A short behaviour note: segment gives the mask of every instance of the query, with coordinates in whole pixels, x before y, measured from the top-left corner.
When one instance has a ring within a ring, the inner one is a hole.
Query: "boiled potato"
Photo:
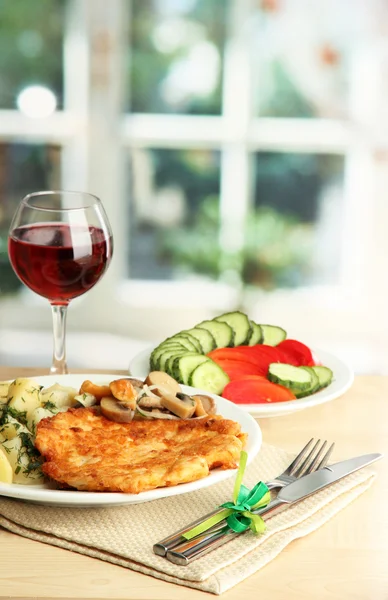
[[[13,473],[12,482],[27,485],[32,485],[43,482],[44,478],[40,469],[39,456],[38,451],[34,448],[31,435],[22,433],[18,437],[2,442],[2,447],[6,454],[9,462],[11,465]]]
[[[0,433],[4,439],[11,439],[17,436],[22,432],[29,433],[27,427],[15,418],[6,410],[0,411]]]
[[[22,414],[20,418],[25,421],[35,408],[41,405],[39,394],[40,388],[41,386],[31,379],[21,378],[17,378],[10,384],[8,392],[8,406]]]
[[[58,408],[69,407],[67,408],[74,406],[76,403],[75,397],[78,393],[77,389],[70,387],[62,386],[57,383],[47,388],[45,388],[40,391],[39,396],[41,405],[45,406],[46,403],[50,406],[53,405]]]
[[[0,482],[8,484],[12,483],[13,479],[13,470],[5,450],[2,447],[0,442]]]
[[[44,418],[51,417],[60,412],[67,410],[66,408],[59,409],[55,407],[45,408],[41,406],[35,409],[30,415],[27,422],[28,428],[34,436],[36,432],[36,427],[40,420]],[[1,433],[1,428],[0,431]]]
[[[0,382],[0,406],[3,404],[7,404],[8,402],[8,392],[10,384],[10,382]]]

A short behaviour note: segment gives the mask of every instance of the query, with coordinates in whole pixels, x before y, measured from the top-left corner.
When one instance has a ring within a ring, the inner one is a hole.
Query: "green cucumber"
[[[311,376],[311,382],[310,387],[302,391],[297,388],[291,388],[291,389],[297,398],[301,398],[312,394],[316,392],[320,388],[319,380],[318,376],[312,368],[308,366],[301,366],[297,369],[303,369],[308,372]]]
[[[260,325],[252,321],[251,322],[251,334],[247,343],[247,345],[252,346],[263,343],[263,331]]]
[[[183,345],[177,342],[164,342],[155,348],[151,355],[150,360],[150,370],[159,370],[159,359],[162,354],[167,350],[182,350],[185,352],[189,351]]]
[[[188,351],[193,351],[193,352],[197,351],[197,347],[196,344],[191,341],[185,336],[178,333],[167,340],[165,341],[170,341],[174,340],[174,342],[177,342],[184,346]]]
[[[208,330],[211,334],[215,340],[216,348],[220,348],[229,347],[233,346],[233,330],[227,323],[219,321],[213,320],[205,320],[195,326],[195,328],[200,328]]]
[[[296,391],[303,392],[311,388],[312,382],[312,374],[304,368],[298,367],[284,363],[270,363],[267,378],[273,382],[284,386],[291,389],[296,395]]]
[[[172,357],[174,357],[174,358],[179,355],[182,355],[188,352],[185,348],[182,347],[182,349],[176,348],[165,349],[165,350],[159,357],[159,359],[157,365],[158,368],[154,370],[169,372],[167,369],[167,364],[168,360]]]
[[[216,348],[216,344],[215,340],[213,336],[209,330],[198,327],[195,327],[191,329],[185,331],[197,339],[202,349],[202,354],[206,354]]]
[[[220,395],[229,381],[228,375],[213,361],[210,359],[196,367],[191,374],[189,378],[189,385],[212,393]]]
[[[233,345],[238,346],[247,344],[250,338],[252,329],[251,323],[246,314],[239,311],[225,313],[213,319],[218,322],[223,322],[228,324],[232,328],[233,332]]]
[[[203,354],[196,354],[186,354],[179,356],[174,359],[172,369],[173,377],[180,383],[187,385],[189,384],[191,374],[197,366],[205,362],[211,360]]]
[[[197,352],[202,353],[202,347],[200,343],[197,338],[192,335],[189,331],[184,330],[184,331],[179,332],[177,335],[181,337],[183,336],[184,337],[190,341],[195,347]]]
[[[194,352],[187,352],[187,351],[182,353],[180,352],[175,353],[168,357],[165,363],[164,367],[164,371],[168,374],[175,379],[174,372],[174,361],[178,358],[182,356],[194,354],[197,354]]]
[[[332,382],[333,378],[333,371],[329,368],[325,366],[321,365],[316,365],[312,367],[311,367],[316,374],[318,378],[319,382],[319,389],[322,389],[326,387]]]
[[[287,332],[282,328],[277,326],[260,324],[263,334],[263,339],[261,343],[272,346],[275,346],[285,339],[287,338]]]

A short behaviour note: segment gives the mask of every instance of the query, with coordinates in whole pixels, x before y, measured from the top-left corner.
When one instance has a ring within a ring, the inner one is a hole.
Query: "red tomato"
[[[248,346],[240,346],[233,348],[222,348],[211,351],[208,355],[213,360],[222,366],[219,361],[230,360],[250,363],[255,366],[255,370],[252,370],[252,374],[256,372],[262,375],[267,375],[269,365],[274,362],[289,362],[286,355],[274,347],[262,344],[264,345]]]
[[[309,347],[302,343],[296,340],[290,339],[286,339],[279,343],[276,347],[292,358],[299,363],[295,366],[311,366],[315,365],[312,353]]]
[[[218,364],[224,371],[228,375],[230,380],[232,380],[245,375],[261,375],[265,376],[267,374],[261,371],[257,366],[247,362],[237,360],[217,359],[212,358],[212,360]]]
[[[237,404],[263,404],[287,401],[292,400],[296,398],[292,391],[285,387],[271,382],[265,379],[257,377],[246,377],[232,381],[226,385],[221,396]]]

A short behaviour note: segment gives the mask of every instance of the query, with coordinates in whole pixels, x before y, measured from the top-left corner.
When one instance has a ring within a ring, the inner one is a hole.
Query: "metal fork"
[[[324,456],[322,457],[327,445],[325,440],[319,449],[320,440],[317,441],[311,450],[310,449],[314,441],[313,437],[304,447],[290,464],[281,474],[271,481],[266,482],[267,487],[272,490],[281,488],[298,478],[306,474],[322,468],[326,465],[333,450],[335,444],[332,444]],[[158,542],[153,547],[154,553],[160,556],[166,556],[167,552],[174,549],[179,545],[188,542],[182,535],[212,516],[222,511],[221,507],[194,521],[180,530]],[[220,527],[219,523],[207,531],[207,536],[218,531]]]
[[[187,565],[191,562],[224,544],[240,534],[233,531],[229,528],[225,521],[223,521],[204,533],[188,541],[181,538],[181,543],[167,552],[166,557],[169,561],[179,565]],[[283,487],[302,476],[322,468],[326,465],[329,458],[334,447],[333,443],[323,457],[321,457],[327,445],[326,440],[313,456],[320,443],[319,439],[306,458],[302,458],[296,463],[290,465],[286,471],[290,470],[294,475],[281,475],[282,480],[280,485],[276,485],[276,487]],[[273,509],[269,512],[268,517],[273,516],[285,508],[281,506],[276,506],[276,499],[268,505],[274,504]],[[265,509],[258,509],[253,513],[260,513]],[[277,479],[270,483],[276,483]]]

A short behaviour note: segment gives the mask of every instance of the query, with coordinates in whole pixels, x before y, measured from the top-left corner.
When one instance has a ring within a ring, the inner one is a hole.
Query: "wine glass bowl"
[[[67,373],[65,346],[66,309],[71,300],[85,293],[99,281],[109,265],[113,250],[113,238],[108,219],[101,201],[91,194],[81,192],[47,191],[27,195],[18,206],[11,223],[8,244],[10,262],[17,276],[30,289],[48,300],[52,306],[54,337],[54,354],[51,373]]]

